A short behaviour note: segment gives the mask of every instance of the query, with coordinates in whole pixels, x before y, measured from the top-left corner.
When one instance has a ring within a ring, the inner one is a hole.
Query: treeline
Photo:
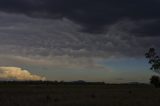
[[[105,83],[103,82],[92,82],[78,81],[67,82],[61,81],[0,81],[0,85],[105,85]]]

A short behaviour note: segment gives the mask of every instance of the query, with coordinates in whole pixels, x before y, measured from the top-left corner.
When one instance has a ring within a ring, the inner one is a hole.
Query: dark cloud
[[[136,35],[146,36],[153,35],[159,36],[159,28],[160,24],[159,22],[160,16],[159,12],[160,8],[160,4],[159,0],[106,0],[1,0],[0,3],[0,10],[2,11],[16,13],[20,13],[28,15],[28,16],[46,18],[56,18],[61,19],[65,17],[83,26],[82,30],[86,32],[98,33],[102,32],[106,32],[108,27],[113,24],[125,19],[129,19],[134,21],[138,23],[138,22],[145,21],[158,20],[157,24],[152,23],[148,23],[148,24],[144,23],[140,24],[140,25],[139,29],[134,29],[130,31],[137,34]]]
[[[131,32],[135,34],[136,35],[146,36],[150,36],[155,37],[156,36],[160,36],[160,20],[158,19],[159,20],[154,20],[146,21],[142,22],[144,21],[137,23],[137,27],[132,30]]]
[[[140,0],[142,1],[134,0],[122,0],[124,1],[116,0],[109,1],[105,0],[41,0],[0,0],[0,54],[10,54],[30,56],[31,55],[38,56],[36,55],[45,56],[61,56],[66,55],[75,57],[79,57],[86,56],[84,57],[95,56],[103,57],[126,56],[134,57],[143,55],[149,47],[154,47],[158,48],[160,45],[160,38],[159,34],[160,22],[160,16],[158,13],[160,9],[159,5],[160,3],[158,0]]]
[[[0,29],[0,54],[10,54],[14,55],[33,56],[62,56],[66,55],[76,57],[116,57],[127,56],[132,57],[143,56],[149,47],[154,47],[158,48],[160,45],[160,38],[157,36],[153,37],[143,36],[144,37],[132,36],[134,34],[129,31],[133,29],[139,27],[135,22],[130,20],[126,20],[120,21],[108,27],[108,31],[104,34],[98,33],[100,34],[95,34],[80,32],[76,30],[81,29],[81,26],[66,18],[60,19],[52,19],[32,18],[25,15],[19,14],[12,14],[8,13],[0,12],[0,24],[1,22]],[[142,22],[145,23],[147,22]]]

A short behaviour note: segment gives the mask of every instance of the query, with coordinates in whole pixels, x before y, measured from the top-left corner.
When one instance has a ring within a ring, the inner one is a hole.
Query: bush
[[[159,88],[160,86],[160,78],[157,76],[152,76],[150,80],[150,83],[156,87],[157,88]]]

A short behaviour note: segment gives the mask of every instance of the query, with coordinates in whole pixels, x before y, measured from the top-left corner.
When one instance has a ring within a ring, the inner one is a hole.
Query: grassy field
[[[0,85],[0,106],[159,106],[160,102],[160,89],[147,85]]]

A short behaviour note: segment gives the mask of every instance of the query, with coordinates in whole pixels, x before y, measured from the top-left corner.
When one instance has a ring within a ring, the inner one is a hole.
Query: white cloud
[[[0,79],[11,80],[9,79],[22,80],[45,80],[45,77],[43,77],[36,75],[31,74],[28,70],[24,70],[18,67],[0,67]]]

